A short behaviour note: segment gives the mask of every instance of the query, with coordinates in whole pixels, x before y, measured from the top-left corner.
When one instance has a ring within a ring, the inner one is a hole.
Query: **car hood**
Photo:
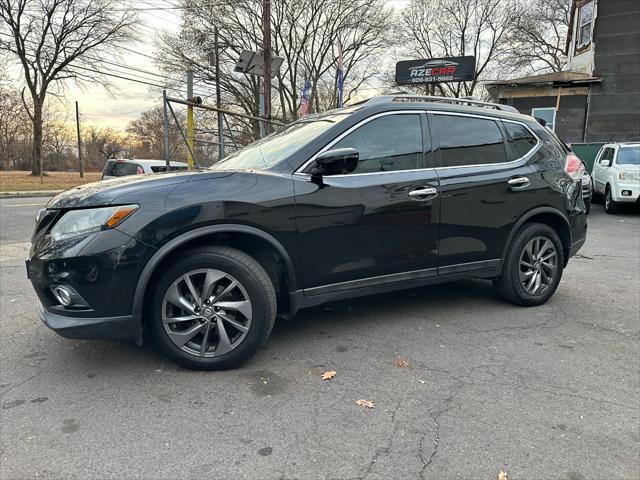
[[[100,181],[79,186],[65,191],[53,197],[46,205],[46,209],[60,209],[93,207],[117,203],[118,198],[128,194],[131,199],[131,194],[154,188],[162,190],[167,194],[172,190],[175,185],[196,180],[203,180],[207,178],[227,177],[234,172],[226,171],[213,172],[209,171],[163,173],[143,175],[132,175],[109,180]]]
[[[635,172],[640,172],[640,165],[622,164],[618,164],[618,166],[622,171]]]

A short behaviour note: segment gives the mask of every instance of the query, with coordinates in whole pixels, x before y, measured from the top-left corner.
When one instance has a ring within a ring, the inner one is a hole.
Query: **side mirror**
[[[611,165],[611,160],[605,159],[604,159],[600,161],[600,165],[604,167],[610,167]]]
[[[311,174],[315,177],[320,177],[324,175],[333,175],[349,173],[353,172],[356,168],[358,163],[359,157],[358,151],[352,148],[340,148],[326,151],[318,155],[315,160],[315,165],[312,170]]]

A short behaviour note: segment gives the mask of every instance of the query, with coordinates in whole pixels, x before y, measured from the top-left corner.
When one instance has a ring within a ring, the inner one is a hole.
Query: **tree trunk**
[[[38,99],[34,99],[33,112],[33,133],[32,156],[32,168],[31,175],[38,176],[41,174],[41,161],[43,137],[43,108],[42,103]]]

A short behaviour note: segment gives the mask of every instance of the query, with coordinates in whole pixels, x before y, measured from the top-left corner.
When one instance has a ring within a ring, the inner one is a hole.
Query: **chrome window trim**
[[[426,112],[436,115],[446,115],[471,117],[488,120],[512,123],[524,126],[536,140],[536,145],[529,150],[525,155],[507,162],[476,164],[449,166],[444,166],[436,167],[437,171],[474,167],[497,167],[514,165],[518,163],[527,161],[541,148],[542,142],[540,138],[536,133],[532,131],[530,127],[523,122],[509,119],[504,119],[500,117],[496,117],[465,113],[458,112],[436,111],[428,111]]]
[[[332,178],[337,178],[369,175],[392,174],[399,174],[405,172],[443,170],[476,167],[490,167],[515,165],[516,163],[528,160],[541,148],[542,141],[538,135],[524,122],[498,117],[481,115],[473,113],[454,112],[435,110],[425,110],[413,109],[411,110],[395,110],[376,114],[363,120],[345,131],[322,148],[292,174],[304,178],[310,178],[311,175],[302,171],[316,159],[316,157],[320,154],[326,151],[338,142],[351,133],[367,123],[377,118],[388,115],[399,114],[415,114],[419,115],[423,113],[428,114],[440,115],[461,116],[490,120],[496,122],[505,122],[517,124],[525,127],[536,140],[536,145],[523,156],[508,162],[481,164],[476,164],[442,167],[435,167],[404,170],[397,170],[385,172],[376,172],[356,173],[336,175],[331,175]]]
[[[411,110],[395,110],[386,112],[382,112],[371,116],[357,123],[335,138],[322,148],[300,167],[295,171],[293,175],[304,177],[310,177],[311,175],[303,172],[317,157],[317,156],[326,151],[345,137],[362,126],[378,118],[389,115],[402,114],[410,114],[419,115],[425,113],[425,110],[413,109]],[[377,172],[355,173],[339,175],[331,175],[332,178],[349,176],[350,177],[366,175],[384,174],[388,174],[412,171],[433,170],[433,168],[427,169],[397,170],[386,172]]]

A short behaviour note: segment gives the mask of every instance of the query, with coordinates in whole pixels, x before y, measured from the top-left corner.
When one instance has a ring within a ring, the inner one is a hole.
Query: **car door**
[[[351,173],[323,177],[321,184],[314,182],[308,174],[313,163],[312,158],[300,173],[293,174],[296,199],[296,218],[300,257],[297,262],[305,293],[309,296],[436,275],[437,255],[439,199],[437,194],[438,180],[432,161],[426,114],[417,111],[396,111],[374,115],[355,125],[320,150],[352,147],[360,153],[357,168]]]
[[[443,112],[432,112],[429,122],[437,136],[437,156],[441,165],[436,169],[440,179],[441,215],[438,274],[443,275],[494,268],[499,265],[508,236],[514,223],[539,200],[532,193],[531,169],[527,162],[528,157],[538,148],[539,139],[524,124],[508,122],[502,123],[500,119],[472,115]],[[510,137],[507,128],[512,132]]]
[[[602,165],[603,161],[607,160],[613,163],[615,151],[612,147],[603,147],[599,155],[594,162],[593,175],[594,189],[599,193],[604,194],[610,167],[606,167]]]

